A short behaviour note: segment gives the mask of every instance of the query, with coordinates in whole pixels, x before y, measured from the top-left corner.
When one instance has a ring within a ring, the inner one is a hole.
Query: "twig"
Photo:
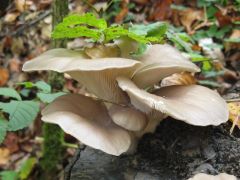
[[[0,39],[6,36],[16,36],[20,34],[26,29],[34,25],[43,19],[51,14],[52,12],[51,10],[48,10],[44,11],[44,12],[40,14],[38,18],[34,19],[28,23],[24,24],[21,26],[15,31],[11,33],[0,34]]]

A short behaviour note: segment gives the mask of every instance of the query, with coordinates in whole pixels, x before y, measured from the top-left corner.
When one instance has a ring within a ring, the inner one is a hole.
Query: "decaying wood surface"
[[[230,136],[228,131],[229,127],[219,126],[221,127],[194,127],[181,122],[170,119],[165,119],[160,125],[155,133],[145,135],[139,144],[137,152],[133,155],[123,155],[119,157],[112,156],[88,147],[79,149],[72,161],[72,163],[66,168],[65,177],[66,180],[161,180],[172,179],[170,180],[186,179],[197,173],[202,172],[210,174],[217,174],[221,172],[225,172],[240,177],[240,161],[240,138],[239,134],[235,134],[235,136]]]

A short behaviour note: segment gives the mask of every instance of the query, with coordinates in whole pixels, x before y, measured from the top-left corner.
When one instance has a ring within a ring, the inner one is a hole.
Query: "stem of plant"
[[[43,179],[47,179],[51,177],[50,174],[55,174],[53,173],[57,171],[57,165],[62,161],[64,150],[64,134],[62,130],[61,130],[59,126],[52,124],[45,123],[43,126],[43,135],[44,139],[43,146],[43,155],[42,159],[40,163],[43,171]],[[68,14],[68,0],[53,0],[52,4],[53,20],[52,24],[54,29],[55,26],[62,21],[64,17]],[[64,79],[63,75],[60,74],[55,72],[50,72],[48,76],[48,79],[49,83],[54,91],[58,90],[62,90],[64,85]],[[52,48],[58,48],[66,46],[64,45],[66,44],[64,40],[53,40],[52,43]]]

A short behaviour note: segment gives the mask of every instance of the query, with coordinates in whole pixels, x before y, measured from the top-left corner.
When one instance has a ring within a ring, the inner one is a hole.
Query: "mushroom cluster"
[[[171,46],[166,44],[162,45],[158,44],[154,45],[150,45],[144,54],[133,60],[129,54],[136,47],[132,41],[128,43],[120,41],[116,41],[114,46],[105,46],[95,49],[93,48],[80,51],[64,49],[53,49],[46,52],[32,60],[24,64],[23,71],[31,71],[50,70],[62,73],[66,73],[86,87],[91,96],[76,94],[70,94],[62,96],[58,98],[47,106],[42,112],[42,120],[49,123],[57,124],[67,133],[73,136],[83,143],[94,148],[116,156],[126,152],[132,151],[136,145],[136,140],[146,133],[153,132],[161,120],[168,116],[172,117],[190,124],[199,126],[218,125],[228,120],[228,111],[225,101],[214,91],[202,86],[196,85],[181,86],[181,85],[154,88],[161,80],[175,73],[185,72],[199,72],[199,68],[182,55],[178,50]],[[119,52],[115,47],[117,44]]]

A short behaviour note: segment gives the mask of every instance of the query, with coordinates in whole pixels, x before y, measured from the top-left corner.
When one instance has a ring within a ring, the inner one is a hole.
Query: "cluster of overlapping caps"
[[[193,125],[201,126],[214,125],[218,125],[228,120],[228,111],[225,101],[214,91],[202,86],[196,85],[189,85],[185,86],[179,85],[163,87],[155,87],[162,79],[175,73],[179,73],[184,71],[191,72],[199,72],[199,68],[182,55],[178,50],[171,46],[166,44],[162,45],[150,45],[143,55],[134,59],[130,56],[130,52],[136,50],[136,43],[124,40],[118,40],[113,44],[79,51],[63,49],[53,49],[46,52],[34,59],[24,64],[23,71],[33,71],[48,70],[66,73],[86,87],[87,91],[93,95],[90,97],[78,94],[70,94],[59,97],[45,108],[42,112],[42,120],[46,122],[58,124],[65,132],[73,136],[83,143],[87,145],[113,155],[119,155],[125,152],[131,152],[136,146],[137,139],[146,133],[153,132],[161,120],[169,116]]]

